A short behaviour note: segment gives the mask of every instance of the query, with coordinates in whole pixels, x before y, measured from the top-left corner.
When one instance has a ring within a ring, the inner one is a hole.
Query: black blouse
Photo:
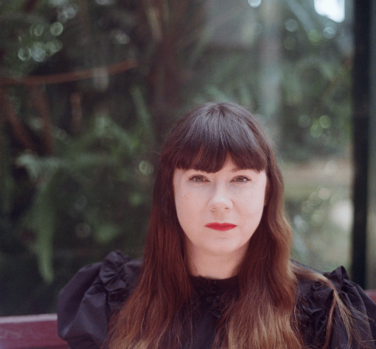
[[[132,260],[117,250],[109,254],[102,263],[97,263],[83,267],[61,291],[59,295],[58,306],[58,325],[59,335],[67,341],[72,349],[97,349],[101,348],[107,336],[109,318],[123,303],[134,289],[140,272],[141,259]],[[299,292],[297,306],[297,310],[299,326],[306,347],[312,349],[320,349],[324,343],[329,311],[333,295],[332,290],[318,282],[304,279],[299,281]],[[199,349],[207,349],[211,347],[215,336],[216,323],[221,314],[226,297],[233,287],[237,287],[237,277],[221,280],[215,280],[198,277],[192,277],[192,281],[199,297],[199,316],[193,319],[193,325],[195,329],[192,348]],[[339,292],[341,299],[353,309],[354,324],[359,330],[363,342],[368,344],[371,349],[376,349],[376,306],[358,285],[350,281],[344,268],[340,267],[331,273],[323,274],[331,280]],[[339,316],[335,314],[333,334],[330,349],[347,348],[347,335],[343,324]]]

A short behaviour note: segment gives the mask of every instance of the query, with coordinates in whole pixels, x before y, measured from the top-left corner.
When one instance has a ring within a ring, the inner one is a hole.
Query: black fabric
[[[141,265],[141,259],[133,260],[118,251],[109,254],[102,263],[93,264],[82,268],[60,292],[58,303],[58,327],[59,335],[68,342],[72,349],[100,349],[105,341],[108,331],[107,325],[111,314],[119,308],[135,288]],[[215,336],[215,329],[216,323],[221,316],[228,294],[237,288],[237,277],[224,280],[212,280],[199,277],[192,277],[192,282],[198,294],[197,303],[198,312],[193,319],[193,327],[194,331],[192,343],[187,343],[183,348],[207,349],[211,347]],[[333,291],[320,283],[305,279],[299,279],[299,292],[297,300],[297,314],[298,324],[304,342],[307,348],[317,349],[322,348],[325,338],[330,306],[332,301]],[[360,341],[368,344],[370,348],[376,349],[374,342],[376,338],[376,306],[358,285],[350,281],[344,268],[340,267],[330,273],[325,274],[332,282],[338,291],[342,301],[353,309],[352,314],[353,322],[361,335]],[[330,349],[339,349],[347,347],[348,338],[339,314],[335,312],[334,317],[334,329]],[[350,348],[358,348],[353,343]]]

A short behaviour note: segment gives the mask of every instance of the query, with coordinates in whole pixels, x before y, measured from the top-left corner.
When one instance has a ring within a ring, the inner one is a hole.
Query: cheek
[[[249,195],[241,204],[242,209],[244,213],[244,216],[251,218],[257,216],[261,216],[265,206],[265,194],[262,190],[255,195],[255,192],[253,195]]]
[[[189,216],[194,216],[193,208],[194,206],[191,202],[191,198],[189,194],[183,191],[179,190],[176,194],[175,197],[175,201],[176,209],[178,217],[180,223],[182,223],[182,221],[187,221]]]
[[[188,195],[184,195],[176,198],[176,209],[178,221],[186,237],[190,239],[194,236],[194,233],[197,229],[198,222],[199,216],[199,212],[195,209],[195,205],[192,204]]]
[[[175,198],[176,202],[176,208],[183,214],[189,214],[195,212],[195,209],[197,209],[198,202],[195,200],[194,196],[187,193],[181,193],[181,195],[180,195]]]

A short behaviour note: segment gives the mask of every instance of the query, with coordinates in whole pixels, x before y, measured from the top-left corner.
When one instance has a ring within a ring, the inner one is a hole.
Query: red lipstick
[[[205,226],[208,227],[208,228],[220,231],[225,231],[230,230],[236,227],[236,225],[228,223],[210,223]]]

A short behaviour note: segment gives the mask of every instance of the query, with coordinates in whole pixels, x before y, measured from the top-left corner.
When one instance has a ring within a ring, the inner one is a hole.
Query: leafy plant
[[[233,101],[243,104],[257,114],[269,130],[285,160],[304,163],[312,157],[345,156],[350,132],[349,120],[350,50],[343,34],[349,23],[337,24],[316,14],[310,2],[293,0],[273,2],[188,0],[137,1],[103,0],[17,0],[0,2],[0,243],[0,284],[8,285],[0,291],[0,314],[53,311],[57,292],[80,266],[100,259],[111,250],[119,248],[133,256],[141,255],[143,237],[147,229],[153,178],[159,149],[172,122],[194,104],[210,100]],[[301,216],[309,223],[311,219],[298,211],[302,198],[291,192],[287,196],[292,217]],[[24,277],[16,279],[9,276],[21,273]],[[316,227],[308,225],[308,232],[315,232]]]

